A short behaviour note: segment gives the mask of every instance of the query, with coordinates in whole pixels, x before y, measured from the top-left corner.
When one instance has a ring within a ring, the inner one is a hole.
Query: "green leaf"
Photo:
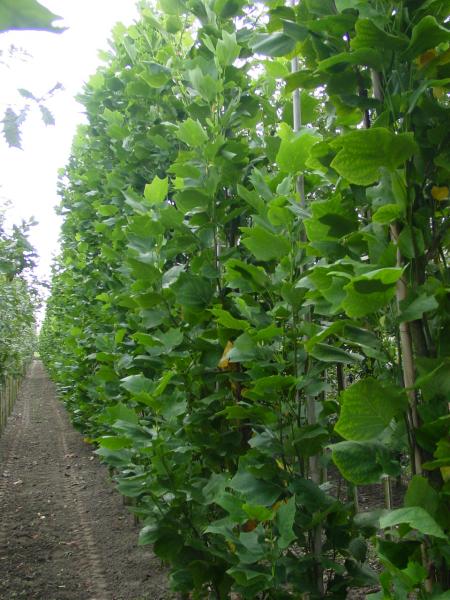
[[[214,5],[214,11],[223,19],[228,19],[238,15],[246,4],[246,0],[215,0]]]
[[[243,494],[247,502],[253,505],[272,506],[279,496],[281,491],[281,488],[269,481],[258,479],[248,472],[244,471],[238,471],[229,484],[231,488]]]
[[[153,62],[146,62],[146,69],[142,75],[142,77],[149,86],[153,88],[159,88],[166,84],[169,80],[171,75],[171,71],[166,67],[160,64]]]
[[[275,57],[284,56],[292,52],[296,45],[296,41],[284,33],[278,32],[270,34],[256,34],[251,45],[253,52],[256,54]]]
[[[208,141],[208,137],[205,131],[199,121],[189,118],[181,124],[178,128],[177,135],[178,138],[189,146],[194,147],[199,147],[204,145]]]
[[[382,206],[373,214],[372,219],[374,222],[382,224],[388,224],[399,219],[403,216],[404,212],[401,206],[397,204],[386,204]]]
[[[369,67],[377,70],[381,70],[384,62],[384,58],[382,53],[372,48],[362,48],[351,52],[343,52],[332,56],[319,62],[318,67],[318,71],[326,71],[333,70],[333,67],[339,66],[343,64],[368,66]]]
[[[156,387],[153,392],[153,396],[157,397],[163,394],[165,390],[174,376],[176,374],[172,371],[166,371],[158,382],[157,386]]]
[[[447,536],[441,528],[427,511],[421,507],[417,506],[408,506],[410,507],[396,509],[380,517],[380,528],[384,529],[390,527],[401,524],[407,524],[412,528],[424,534],[447,540]]]
[[[21,149],[21,132],[20,127],[24,120],[26,115],[25,110],[18,114],[16,114],[12,108],[8,107],[4,113],[3,122],[3,132],[4,138],[7,144],[11,147],[15,147]]]
[[[53,115],[47,107],[41,104],[39,104],[39,108],[41,113],[42,120],[46,126],[56,125],[55,124],[55,119]]]
[[[402,275],[402,269],[394,267],[388,267],[376,270],[354,278],[343,287],[347,295],[341,305],[349,317],[361,317],[370,314],[386,305],[395,296],[395,284]]]
[[[293,526],[295,521],[296,509],[296,499],[293,495],[289,500],[281,503],[277,511],[275,520],[280,536],[277,542],[280,549],[286,549],[297,537],[293,530]]]
[[[331,163],[331,166],[351,183],[366,186],[374,183],[380,178],[380,168],[385,167],[392,171],[401,165],[416,151],[417,147],[412,133],[396,134],[382,127],[370,129],[353,131],[330,142],[333,148],[339,148],[338,153]]]
[[[151,392],[154,387],[153,381],[147,378],[142,374],[135,375],[131,375],[121,379],[121,386],[133,395],[137,395],[143,392]]]
[[[399,316],[399,322],[412,321],[421,319],[424,313],[437,309],[439,304],[434,296],[428,296],[425,292],[410,302],[402,302],[401,307],[401,312]]]
[[[226,264],[225,278],[228,284],[232,287],[238,287],[244,290],[248,288],[252,290],[259,290],[270,285],[270,281],[266,273],[262,267],[258,267],[254,265],[246,263],[237,259],[229,259]]]
[[[183,548],[184,540],[182,536],[178,533],[177,529],[173,528],[161,533],[157,540],[153,543],[153,550],[156,555],[166,561],[174,561]]]
[[[392,35],[387,33],[378,27],[374,21],[369,19],[358,19],[355,25],[356,36],[351,40],[350,44],[351,48],[355,50],[363,48],[382,48],[383,50],[391,50],[395,51],[404,49],[408,43],[407,39]]]
[[[393,418],[405,411],[407,407],[407,399],[403,390],[392,383],[384,383],[370,377],[367,377],[353,384],[342,393],[342,404],[340,416],[335,426],[335,431],[346,440],[360,441],[373,439],[380,435],[390,424]]]
[[[52,26],[53,21],[60,18],[35,0],[2,0],[0,6],[0,31],[5,31],[13,29],[26,29],[43,30],[58,33],[64,31],[64,28]]]
[[[311,123],[311,124],[316,123],[318,118],[319,114],[320,101],[305,90],[302,90],[300,94],[302,123],[305,125]]]
[[[423,235],[421,229],[413,226],[405,225],[398,237],[397,244],[403,256],[407,258],[415,258],[424,254],[425,246]]]
[[[182,305],[191,308],[203,308],[208,305],[213,294],[213,289],[210,280],[190,273],[183,272],[172,286],[172,289],[175,293],[177,302]]]
[[[274,512],[266,507],[259,505],[255,505],[244,503],[242,507],[246,514],[249,519],[253,519],[261,522],[263,521],[267,521],[271,520],[274,516]]]
[[[218,63],[223,67],[233,64],[235,60],[239,57],[240,51],[240,47],[236,40],[236,33],[228,33],[225,29],[222,32],[222,39],[218,40],[216,47],[216,55]]]
[[[147,525],[140,530],[139,535],[138,541],[138,545],[142,545],[153,544],[158,538],[161,534],[160,528],[158,524],[152,523],[153,524]]]
[[[423,53],[427,50],[435,47],[442,43],[449,42],[450,40],[450,31],[445,27],[439,24],[434,16],[428,15],[424,17],[413,27],[410,42],[406,52],[408,59],[412,59]]]
[[[390,471],[392,467],[389,458],[388,452],[384,445],[377,442],[346,441],[334,444],[330,446],[333,461],[336,465],[345,479],[357,485],[373,483],[377,483],[386,470]]]
[[[362,563],[366,561],[367,555],[367,544],[365,540],[361,537],[357,537],[352,539],[349,545],[349,549],[353,557],[357,560]]]
[[[219,308],[211,309],[212,314],[216,317],[217,323],[226,328],[230,329],[241,330],[245,331],[249,326],[248,322],[234,317],[227,311]]]
[[[257,356],[257,347],[255,341],[246,333],[242,333],[235,341],[233,347],[228,354],[228,359],[232,362],[244,362],[254,360]]]
[[[208,74],[204,75],[201,69],[197,66],[196,68],[189,71],[188,72],[189,79],[193,87],[203,99],[209,102],[214,101],[221,88],[220,82]]]
[[[309,241],[317,241],[336,240],[346,236],[358,228],[357,216],[354,211],[345,206],[340,195],[336,194],[325,200],[316,200],[311,204],[311,208],[313,219],[303,219]]]
[[[319,74],[313,71],[305,70],[295,72],[289,75],[285,79],[286,84],[285,88],[285,92],[289,93],[293,91],[298,88],[309,89],[314,89],[323,82],[324,75]]]
[[[320,135],[306,128],[304,128],[298,132],[293,132],[286,124],[282,123],[280,127],[279,135],[282,139],[276,158],[276,161],[280,169],[286,173],[298,173],[305,170],[307,161],[309,157],[310,151],[313,145],[321,139]]]
[[[161,179],[156,175],[151,183],[145,185],[144,196],[148,204],[152,205],[154,204],[158,204],[164,201],[167,196],[168,192],[168,178]]]
[[[180,212],[184,214],[201,209],[206,210],[210,203],[210,198],[199,189],[195,188],[189,189],[190,188],[177,192],[175,196],[176,205]]]
[[[341,348],[322,343],[316,343],[310,351],[311,356],[322,362],[340,363],[347,364],[356,364],[365,358],[361,355],[344,350]]]
[[[122,436],[101,436],[95,440],[100,446],[106,448],[110,450],[119,450],[123,448],[128,448],[132,446],[132,442],[128,437]]]
[[[420,546],[420,541],[399,540],[397,539],[394,541],[377,538],[377,554],[383,561],[386,560],[402,570],[407,567],[408,562],[417,551]],[[379,513],[376,519],[377,522],[372,525],[378,529],[379,525],[379,518],[384,511],[378,511]],[[361,523],[357,522],[359,526]]]
[[[435,517],[439,504],[439,494],[430,484],[426,478],[420,475],[414,475],[410,482],[405,496],[404,503],[406,507],[410,507],[419,506],[426,510],[431,516]]]
[[[134,409],[131,408],[122,403],[117,403],[117,404],[107,407],[103,412],[101,419],[104,422],[111,424],[118,420],[129,422],[134,424],[138,424],[138,417]]]
[[[183,0],[159,0],[160,7],[166,14],[171,15],[178,15],[183,12],[185,8]]]
[[[268,261],[281,258],[289,254],[290,250],[290,242],[280,234],[275,234],[260,226],[257,225],[253,227],[242,227],[241,230],[246,236],[241,241],[252,253],[257,260]]]

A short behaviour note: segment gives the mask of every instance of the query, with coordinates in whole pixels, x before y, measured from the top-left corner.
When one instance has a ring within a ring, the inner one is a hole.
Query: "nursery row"
[[[4,217],[0,211],[0,434],[11,410],[17,394],[18,384],[33,353],[36,344],[35,321],[35,311],[37,304],[37,296],[36,287],[33,283],[31,272],[33,265],[34,252],[27,239],[29,225],[24,223],[20,226],[14,226],[10,233],[4,226]]]
[[[155,553],[170,565],[171,588],[194,598],[348,598],[352,588],[371,587],[370,598],[448,598],[450,557],[448,500],[450,492],[449,397],[449,134],[450,32],[447,25],[448,0],[304,0],[298,5],[280,0],[159,0],[158,9],[142,6],[140,20],[129,28],[117,25],[104,65],[91,78],[81,97],[88,119],[75,138],[72,156],[61,177],[62,251],[54,266],[51,296],[41,337],[41,352],[77,427],[98,446],[97,454],[111,466],[119,491],[129,498],[142,525],[140,544],[153,544]],[[385,507],[358,513],[353,500],[355,486],[385,482]],[[389,491],[391,477],[409,480],[402,506],[392,509]]]

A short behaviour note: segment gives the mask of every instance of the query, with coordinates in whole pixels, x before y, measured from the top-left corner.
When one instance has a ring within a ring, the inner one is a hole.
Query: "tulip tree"
[[[349,588],[380,585],[373,598],[444,597],[448,584],[448,481],[449,463],[448,144],[448,2],[363,2],[355,0],[304,0],[300,3],[191,0],[161,0],[158,9],[143,8],[140,22],[128,29],[117,26],[107,64],[91,78],[82,96],[89,120],[75,139],[72,158],[61,180],[61,213],[65,215],[62,252],[55,265],[52,294],[40,342],[45,359],[78,426],[98,445],[97,453],[112,467],[119,492],[131,499],[142,526],[139,543],[152,544],[157,555],[169,564],[171,588],[196,598],[333,598],[346,598]],[[351,486],[386,483],[386,509],[358,514],[353,502],[332,486],[337,472]],[[403,472],[409,482],[402,507],[392,509],[389,483]],[[377,552],[381,575],[366,564],[369,545]]]
[[[20,226],[14,226],[11,232],[5,230],[3,214],[0,214],[0,382],[1,402],[7,402],[2,393],[15,383],[19,382],[32,355],[36,344],[35,321],[35,312],[38,302],[36,287],[33,282],[31,271],[34,265],[34,251],[28,240],[29,224],[25,223]],[[2,417],[6,413],[2,405]],[[2,419],[0,426],[4,424]]]

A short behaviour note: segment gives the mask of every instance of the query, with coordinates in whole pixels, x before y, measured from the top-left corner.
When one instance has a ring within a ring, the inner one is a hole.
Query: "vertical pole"
[[[319,523],[313,530],[312,535],[312,544],[316,565],[316,583],[319,594],[323,596],[324,592],[323,571],[320,565],[320,560],[322,552],[322,527]],[[293,93],[293,130],[296,132],[300,130],[302,124],[301,115],[301,101],[300,90],[296,89]],[[309,458],[309,470],[312,481],[317,484],[321,484],[321,477],[319,461],[317,455]],[[315,402],[315,396],[307,396],[306,401],[306,406],[307,420],[309,424],[315,424],[317,420]],[[296,190],[299,197],[301,206],[305,207],[304,175],[302,174],[297,177],[296,184]],[[291,59],[291,72],[293,73],[299,70],[299,65],[298,56]],[[298,5],[298,0],[291,0],[291,5],[294,9]],[[307,319],[312,317],[307,315]]]

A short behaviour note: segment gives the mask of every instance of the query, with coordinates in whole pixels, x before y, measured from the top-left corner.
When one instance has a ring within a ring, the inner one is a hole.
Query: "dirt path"
[[[23,386],[13,413],[0,440],[0,600],[12,600],[17,598],[41,600],[161,600],[170,597],[166,590],[166,578],[158,560],[148,549],[137,548],[137,531],[120,497],[109,481],[107,469],[99,463],[92,450],[72,427],[61,403],[56,398],[55,391],[40,362],[34,362]]]

